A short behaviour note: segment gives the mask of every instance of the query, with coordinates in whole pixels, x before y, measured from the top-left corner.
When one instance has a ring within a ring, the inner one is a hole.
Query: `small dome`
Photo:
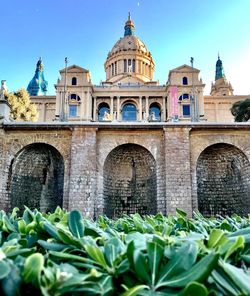
[[[112,49],[109,53],[107,58],[111,57],[114,54],[116,54],[122,51],[135,51],[140,52],[143,54],[149,55],[150,57],[150,53],[147,48],[145,44],[137,37],[132,35],[129,35],[119,39],[115,44]]]

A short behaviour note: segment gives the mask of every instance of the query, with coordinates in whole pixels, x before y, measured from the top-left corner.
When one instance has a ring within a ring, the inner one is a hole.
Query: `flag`
[[[176,86],[171,86],[170,89],[170,116],[174,118],[174,117],[178,116],[178,90]]]

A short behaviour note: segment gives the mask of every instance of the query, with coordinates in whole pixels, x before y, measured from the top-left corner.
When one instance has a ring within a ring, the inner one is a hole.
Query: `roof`
[[[200,70],[196,68],[194,68],[186,64],[183,64],[183,65],[173,69],[168,72],[193,72],[191,71],[196,72],[200,72]]]
[[[86,69],[81,67],[74,64],[68,67],[67,68],[67,72],[76,73],[89,73],[89,70]],[[61,73],[65,72],[65,68],[64,68],[59,71]]]

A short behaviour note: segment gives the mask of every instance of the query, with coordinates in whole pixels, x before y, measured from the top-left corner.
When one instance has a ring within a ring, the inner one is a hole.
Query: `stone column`
[[[139,96],[139,115],[138,120],[141,121],[142,121],[142,98],[143,97]]]
[[[189,216],[192,216],[191,174],[190,161],[190,128],[176,127],[171,128],[164,128],[165,150],[165,165],[166,187],[166,212],[174,214],[177,207],[187,212]]]
[[[96,102],[96,98],[98,97],[94,96],[93,97],[94,101],[93,108],[93,121],[97,121],[96,114],[97,116],[97,112],[96,107],[97,109]]]
[[[114,119],[114,96],[111,96],[110,111],[111,120],[113,121]]]
[[[120,96],[117,96],[117,121],[120,121],[121,116],[120,115]]]
[[[96,192],[96,128],[77,127],[73,130],[72,134],[71,151],[71,165],[70,169],[69,192],[69,210],[76,209],[83,213],[83,216],[88,217],[94,217],[95,206]]]
[[[150,120],[149,119],[149,97],[148,96],[144,97],[146,98],[146,106],[145,104],[146,111],[145,109],[146,115],[146,121]]]
[[[166,121],[166,98],[164,95],[162,98],[163,101],[162,106],[163,110],[162,111],[162,116],[161,121]]]

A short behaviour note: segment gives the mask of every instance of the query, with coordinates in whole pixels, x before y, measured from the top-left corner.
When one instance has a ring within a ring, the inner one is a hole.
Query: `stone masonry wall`
[[[190,128],[184,128],[175,127],[171,128],[164,129],[165,145],[165,165],[166,173],[165,177],[166,183],[166,191],[167,213],[175,213],[175,209],[178,208],[182,209],[187,212],[191,217],[192,213],[191,190],[190,182],[191,184],[190,173],[190,157],[189,136]]]
[[[77,209],[81,211],[85,216],[90,216],[94,218],[95,214],[96,178],[96,128],[75,127],[72,133],[71,156],[70,186],[69,187],[69,209]]]

